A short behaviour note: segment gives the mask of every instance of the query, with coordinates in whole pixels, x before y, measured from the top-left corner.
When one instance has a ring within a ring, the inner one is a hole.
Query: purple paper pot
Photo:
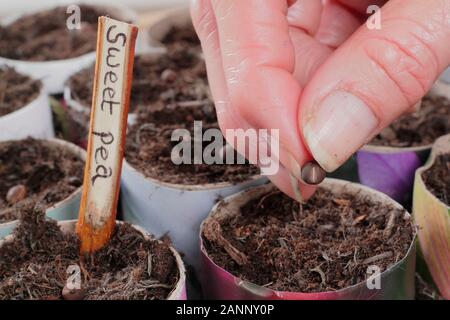
[[[415,294],[414,282],[415,268],[415,234],[405,257],[380,274],[380,289],[369,289],[369,285],[365,281],[343,289],[335,291],[311,293],[277,291],[240,279],[216,264],[209,256],[202,239],[203,229],[206,222],[212,217],[223,216],[234,216],[238,214],[241,207],[250,200],[261,196],[275,189],[274,185],[266,184],[237,194],[220,201],[212,210],[210,216],[202,223],[200,237],[202,272],[202,283],[205,297],[210,299],[231,300],[249,299],[254,300],[357,300],[402,299],[413,299]],[[337,195],[343,192],[367,195],[374,200],[382,202],[395,208],[403,207],[382,193],[357,184],[335,179],[326,179],[322,186]]]
[[[372,146],[365,146],[362,150],[357,152],[356,156],[357,170],[360,183],[386,194],[395,200],[405,205],[410,203],[414,181],[414,176],[416,169],[422,165],[428,156],[431,148],[428,146],[416,148],[395,148]]]

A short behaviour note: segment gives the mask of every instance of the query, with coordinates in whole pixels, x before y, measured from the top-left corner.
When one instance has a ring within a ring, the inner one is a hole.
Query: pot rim
[[[254,291],[259,292],[263,295],[279,297],[289,294],[297,294],[306,297],[312,297],[325,294],[340,294],[360,287],[365,286],[365,281],[334,291],[304,292],[292,291],[279,291],[264,287],[242,279],[234,275],[227,270],[217,265],[214,260],[210,257],[205,247],[202,235],[205,223],[212,217],[219,213],[218,210],[227,206],[237,198],[242,198],[248,200],[253,196],[277,188],[270,183],[245,190],[219,201],[212,209],[207,218],[201,223],[199,236],[201,253],[214,267],[223,272],[229,277],[234,279],[237,286],[244,287],[247,291],[249,286]],[[371,194],[378,200],[391,205],[395,208],[403,210],[412,223],[412,215],[398,203],[386,195],[380,192],[363,185],[342,180],[330,178],[326,178],[321,186],[326,188],[333,193],[339,193],[348,187],[347,191],[354,193],[358,193],[362,191],[367,194]],[[386,276],[407,260],[415,248],[416,241],[418,232],[417,227],[413,225],[414,229],[413,237],[410,245],[404,257],[379,274],[381,277]],[[230,210],[226,210],[226,215],[234,215],[237,213]],[[336,187],[340,189],[336,191]]]
[[[82,161],[86,161],[86,151],[80,147],[70,142],[56,138],[50,138],[48,139],[34,139],[39,141],[43,141],[48,144],[55,145],[69,149],[72,152],[79,157]],[[51,205],[50,207],[46,208],[46,212],[59,208],[65,205],[66,203],[71,201],[80,194],[82,190],[82,186],[80,186],[64,199],[56,203]],[[18,219],[8,221],[0,224],[0,226],[6,227],[15,225],[18,221]],[[13,141],[20,141],[25,139],[20,139],[18,140],[14,140],[0,141],[0,145]]]
[[[162,47],[166,47],[161,41],[167,32],[164,32],[163,35],[158,35],[158,30],[156,30],[159,26],[168,24],[173,24],[174,21],[176,21],[181,25],[186,24],[186,20],[190,20],[190,15],[189,6],[184,5],[180,5],[180,6],[170,9],[165,12],[158,18],[148,25],[147,30],[147,34],[149,35],[150,41]],[[182,19],[178,20],[179,17],[182,17]]]
[[[172,246],[169,246],[172,254],[175,258],[177,264],[177,268],[179,273],[179,278],[176,284],[173,289],[168,295],[165,300],[177,300],[185,288],[186,276],[186,272],[185,267],[179,254]],[[66,220],[64,221],[58,221],[57,223],[61,230],[66,233],[75,231],[75,227],[78,221],[79,220]],[[131,226],[141,233],[147,241],[150,239],[149,233],[142,228],[136,225],[131,224]],[[13,233],[0,240],[0,247],[4,244],[11,241],[14,237]],[[120,225],[126,222],[116,220],[116,225],[119,224]],[[163,242],[158,239],[153,239],[161,243]]]
[[[28,8],[21,10],[14,14],[8,15],[7,17],[0,20],[0,26],[7,26],[23,16],[29,15],[44,11],[75,4],[76,5],[85,5],[100,9],[108,9],[116,13],[121,17],[119,18],[127,19],[136,24],[138,20],[138,16],[135,11],[124,5],[116,3],[112,4],[109,2],[103,1],[99,1],[99,3],[94,4],[90,3],[85,0],[72,0],[72,3],[46,4],[42,5],[37,8],[28,9]],[[43,67],[49,64],[63,64],[75,63],[79,60],[91,56],[95,57],[95,51],[92,51],[79,56],[66,59],[39,61],[34,61],[11,59],[6,57],[0,56],[0,63],[20,64],[29,65],[36,65],[34,66],[42,65]]]
[[[9,122],[13,120],[14,118],[22,116],[22,113],[27,112],[27,109],[34,107],[36,103],[37,103],[41,100],[46,100],[48,99],[48,95],[44,88],[44,86],[43,82],[39,79],[37,79],[29,75],[27,75],[30,79],[39,81],[40,87],[39,93],[38,93],[36,97],[27,103],[16,110],[0,117],[0,122]],[[16,71],[16,72],[21,74],[24,75],[23,73]]]
[[[441,155],[449,153],[450,155],[450,134],[448,134],[443,136],[436,140],[435,144],[433,145],[431,153],[429,158],[427,162],[422,166],[417,169],[415,175],[415,179],[417,179],[423,183],[425,191],[427,194],[437,201],[442,203],[446,206],[449,211],[450,209],[450,205],[446,204],[442,201],[433,193],[427,187],[422,178],[422,174],[430,169],[435,163],[436,158]]]
[[[160,186],[172,189],[177,189],[183,191],[201,191],[210,190],[221,189],[251,182],[258,180],[265,177],[259,174],[249,176],[246,180],[236,183],[226,181],[214,183],[198,184],[189,185],[173,183],[169,182],[165,182],[155,178],[146,176],[138,170],[127,161],[125,156],[123,162],[123,167],[144,179],[149,181],[153,183]]]
[[[384,146],[372,145],[368,143],[361,148],[361,151],[375,153],[385,153],[389,154],[392,153],[415,152],[419,152],[428,150],[432,148],[433,143],[427,145],[411,147],[398,147]],[[445,83],[441,80],[437,80],[432,87],[429,93],[436,96],[442,96],[450,100],[450,84]]]

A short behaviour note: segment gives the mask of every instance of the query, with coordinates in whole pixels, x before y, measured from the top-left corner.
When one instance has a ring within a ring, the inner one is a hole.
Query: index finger
[[[302,88],[293,75],[295,60],[294,48],[291,41],[287,17],[288,1],[270,0],[262,2],[258,0],[215,0],[213,6],[217,23],[219,39],[222,52],[222,61],[231,105],[253,128],[278,129],[280,136],[280,163],[300,179],[301,166],[312,158],[309,154],[302,141],[296,116],[298,112],[298,105]]]

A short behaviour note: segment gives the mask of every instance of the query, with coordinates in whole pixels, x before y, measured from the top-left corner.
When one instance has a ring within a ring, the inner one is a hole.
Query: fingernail
[[[313,113],[304,127],[304,137],[311,153],[320,166],[328,172],[332,172],[342,164],[354,153],[361,147],[374,132],[378,125],[379,121],[366,103],[356,96],[344,91],[337,91],[326,97]]]
[[[294,175],[290,174],[290,177],[292,188],[294,192],[295,197],[297,201],[303,204],[305,203],[305,201],[301,195],[300,189],[300,185],[299,181]]]

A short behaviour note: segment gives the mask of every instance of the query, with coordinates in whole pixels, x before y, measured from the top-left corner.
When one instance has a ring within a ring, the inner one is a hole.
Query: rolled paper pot
[[[179,274],[179,278],[173,290],[169,295],[166,300],[186,300],[186,281],[185,268],[181,258],[179,254],[171,246],[170,249],[176,261]],[[75,231],[77,220],[69,220],[65,221],[59,221],[58,224],[61,229],[65,233],[74,233]],[[12,229],[9,232],[4,234],[0,234],[0,246],[2,246],[5,242],[12,241],[14,236],[12,233]],[[147,232],[138,226],[132,226],[137,230],[147,239],[149,239],[149,236]],[[115,223],[119,224],[123,222],[117,221]]]
[[[79,208],[81,196],[81,186],[65,199],[53,205],[46,209],[46,214],[48,217],[58,221],[76,219],[78,215]],[[81,159],[84,161],[86,157],[86,152],[81,148],[71,143],[62,140],[56,139],[47,140],[49,144],[58,145],[68,149],[75,153]],[[0,238],[8,234],[14,229],[18,222],[17,220],[4,223],[0,223]]]
[[[162,43],[165,36],[170,32],[171,28],[176,27],[185,29],[193,27],[189,9],[188,7],[182,6],[182,7],[170,10],[163,15],[158,19],[149,25],[147,34],[149,39],[148,40],[150,47],[157,48],[161,48],[166,49],[166,45]],[[194,47],[192,52],[201,59],[205,59],[201,49],[200,41],[198,42],[198,49]]]
[[[205,223],[212,217],[228,217],[237,215],[241,207],[252,199],[257,198],[276,189],[272,184],[266,184],[242,192],[222,200],[213,208],[209,217],[202,223],[200,236],[202,265],[201,279],[205,297],[211,299],[225,299],[238,300],[242,299],[261,300],[349,300],[396,299],[413,299],[415,295],[414,281],[415,273],[415,235],[405,257],[380,274],[380,289],[369,289],[365,281],[349,287],[335,291],[309,293],[276,291],[241,279],[216,264],[209,256],[203,242],[202,233]],[[394,208],[403,209],[400,205],[385,195],[367,187],[345,181],[334,179],[326,179],[321,186],[335,194],[339,194],[343,192],[364,195]]]
[[[432,145],[405,148],[397,147],[376,146],[368,144],[364,147],[340,169],[330,176],[363,184],[386,194],[403,205],[409,208],[411,205],[415,171],[426,162],[429,156]],[[441,82],[437,82],[429,93],[433,95],[444,96],[450,99],[450,86]]]
[[[121,203],[124,220],[136,225],[140,225],[146,230],[157,237],[169,234],[175,248],[184,254],[184,260],[198,270],[200,256],[197,237],[202,220],[206,217],[216,202],[220,199],[255,185],[265,183],[267,179],[260,176],[254,176],[243,182],[235,184],[227,182],[199,185],[187,185],[168,183],[152,178],[146,177],[134,168],[126,161],[124,161],[122,170]]]
[[[149,41],[151,47],[164,47],[163,41],[164,37],[168,34],[172,27],[176,27],[183,28],[192,26],[192,22],[188,6],[183,6],[178,8],[170,10],[158,19],[153,22],[148,28]]]
[[[95,60],[95,52],[90,52],[78,57],[66,59],[45,61],[30,61],[10,59],[5,57],[0,57],[0,64],[7,65],[13,67],[19,72],[32,76],[34,78],[41,79],[44,85],[44,89],[47,93],[52,94],[62,93],[65,81],[74,73],[92,64]],[[137,22],[137,16],[135,12],[126,7],[115,5],[105,4],[101,5],[95,5],[94,7],[105,10],[120,19],[126,21]],[[6,26],[25,15],[36,13],[43,10],[55,8],[55,5],[48,5],[46,6],[40,6],[39,9],[27,9],[20,13],[15,15],[11,15],[1,21],[2,26]],[[87,3],[86,1],[71,1],[71,4],[82,4]]]
[[[413,204],[413,216],[419,228],[418,236],[421,255],[425,261],[435,284],[445,299],[450,299],[450,207],[445,203],[436,197],[427,187],[424,182],[422,174],[433,166],[437,157],[442,154],[450,154],[450,135],[446,135],[437,140],[433,148],[429,161],[422,167],[417,170],[415,177]]]
[[[52,115],[47,93],[41,87],[41,90],[37,97],[26,105],[10,113],[0,117],[0,141],[23,139],[27,137],[31,137],[43,139],[54,137],[54,132],[52,119]]]

